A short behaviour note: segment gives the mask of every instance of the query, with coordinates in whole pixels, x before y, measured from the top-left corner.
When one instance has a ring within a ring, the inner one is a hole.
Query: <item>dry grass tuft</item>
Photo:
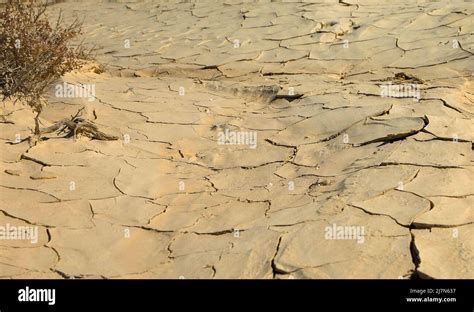
[[[50,23],[45,13],[46,5],[35,5],[33,0],[26,2],[18,0],[10,0],[6,6],[0,10],[0,92],[4,99],[12,98],[24,102],[32,108],[35,113],[35,136],[40,136],[39,117],[45,104],[43,95],[52,84],[64,74],[72,70],[80,68],[90,58],[91,50],[85,48],[82,42],[72,47],[71,42],[81,34],[82,24],[77,18],[70,24],[65,24],[60,15],[54,24]]]

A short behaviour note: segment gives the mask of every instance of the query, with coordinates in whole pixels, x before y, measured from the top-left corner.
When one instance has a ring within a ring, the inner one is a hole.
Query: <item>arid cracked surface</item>
[[[97,62],[106,66],[105,73],[92,66],[64,76],[64,82],[95,85],[94,102],[84,98],[57,98],[52,90],[42,120],[44,128],[83,109],[83,116],[95,122],[103,131],[121,139],[112,141],[66,138],[53,134],[32,148],[26,140],[16,144],[14,138],[30,136],[33,114],[23,105],[2,104],[0,180],[0,224],[38,226],[38,243],[22,240],[0,240],[0,276],[4,278],[430,278],[474,278],[474,162],[472,146],[474,138],[473,37],[474,23],[472,3],[460,1],[437,2],[348,0],[343,2],[242,3],[234,1],[171,4],[70,2],[52,5],[49,10],[52,17],[62,8],[67,18],[74,14],[85,17],[85,40],[98,46]],[[421,98],[381,97],[381,84],[418,84]],[[218,144],[218,135],[226,130],[230,133],[257,133],[255,146]],[[327,231],[336,227],[363,229],[362,239],[328,239]]]

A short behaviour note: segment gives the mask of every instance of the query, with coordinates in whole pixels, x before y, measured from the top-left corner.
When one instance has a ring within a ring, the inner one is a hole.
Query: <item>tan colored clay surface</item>
[[[165,4],[154,2],[113,3],[73,2],[54,4],[47,9],[52,18],[62,9],[67,21],[75,14],[84,18],[84,40],[97,46],[97,63],[107,67],[104,73],[91,66],[64,76],[66,83],[95,85],[95,98],[57,98],[52,88],[42,120],[44,128],[85,108],[82,116],[96,123],[103,132],[119,136],[119,141],[104,141],[68,138],[52,134],[32,148],[25,140],[31,133],[33,113],[20,103],[2,102],[0,126],[0,225],[32,226],[38,229],[38,241],[0,240],[0,278],[236,278],[474,278],[474,160],[472,146],[474,138],[474,90],[472,76],[474,65],[474,20],[472,3],[456,0],[446,2],[410,1],[347,0],[341,1],[247,2],[232,1]],[[382,84],[417,84],[420,97],[381,97]],[[220,144],[219,136],[226,133],[242,135],[242,144]],[[330,236],[330,230],[347,229],[354,235]]]

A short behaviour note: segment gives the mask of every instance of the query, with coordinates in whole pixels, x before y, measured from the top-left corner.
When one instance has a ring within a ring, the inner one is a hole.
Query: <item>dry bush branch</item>
[[[35,115],[35,136],[40,137],[39,118],[45,104],[44,95],[48,88],[63,75],[68,72],[79,68],[91,59],[91,49],[87,49],[82,41],[73,47],[72,42],[81,34],[82,24],[76,17],[70,24],[65,24],[61,14],[52,26],[45,14],[46,5],[36,6],[32,0],[26,3],[19,0],[10,0],[5,8],[0,11],[0,91],[4,100],[10,98],[15,101],[22,101],[32,108]],[[75,120],[74,132],[80,132],[98,138],[108,136],[100,134],[94,125],[84,120]]]
[[[116,136],[106,134],[100,131],[96,125],[91,121],[86,120],[80,117],[82,113],[83,109],[81,109],[73,116],[69,119],[64,119],[58,122],[51,126],[40,130],[41,134],[46,134],[55,132],[59,135],[65,133],[65,137],[73,137],[77,140],[78,135],[83,135],[91,139],[101,140],[105,140],[109,141],[118,139],[118,137]]]

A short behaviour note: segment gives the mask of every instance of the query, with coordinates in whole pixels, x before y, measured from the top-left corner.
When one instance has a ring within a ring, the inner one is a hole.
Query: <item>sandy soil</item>
[[[104,132],[120,138],[112,141],[67,138],[54,134],[32,148],[22,140],[31,134],[33,114],[24,106],[7,102],[0,107],[5,118],[0,121],[0,225],[38,227],[38,241],[0,239],[0,277],[9,278],[474,278],[474,176],[472,143],[474,139],[474,90],[472,81],[474,42],[473,6],[465,1],[423,2],[410,1],[349,0],[343,1],[253,3],[201,1],[197,4],[67,2],[51,5],[49,12],[53,18],[61,8],[68,20],[74,13],[85,18],[85,41],[97,45],[97,62],[107,67],[103,73],[94,65],[64,76],[64,82],[95,87],[93,98],[58,97],[53,89],[48,97],[49,103],[42,117],[44,128],[83,109],[83,117],[94,122]],[[417,87],[402,97],[382,96],[381,89],[396,85]]]

